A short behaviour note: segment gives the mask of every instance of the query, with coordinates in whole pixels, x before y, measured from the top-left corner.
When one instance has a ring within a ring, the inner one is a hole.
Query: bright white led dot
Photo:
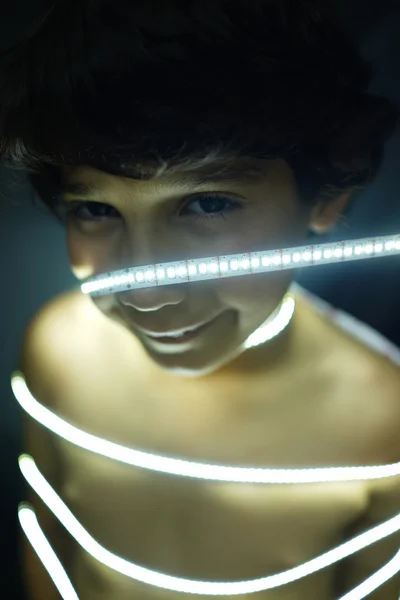
[[[263,256],[262,259],[262,265],[265,266],[269,266],[270,264],[270,260],[267,256]]]
[[[218,264],[217,262],[213,262],[209,264],[208,267],[209,272],[214,274],[218,272]]]
[[[388,251],[393,249],[395,245],[393,241],[390,241],[385,243],[385,250],[387,250]]]
[[[282,261],[280,256],[277,256],[273,258],[272,261],[274,265],[280,265]]]
[[[344,255],[347,256],[351,256],[353,252],[353,249],[351,248],[345,248],[344,251]]]
[[[251,264],[252,268],[258,268],[260,265],[260,259],[256,257],[251,260]]]
[[[233,259],[230,264],[231,270],[238,270],[239,266],[238,261],[237,259]]]
[[[334,255],[337,257],[341,257],[343,254],[343,253],[342,249],[339,248],[334,251]]]
[[[207,272],[207,264],[205,263],[200,263],[199,268],[200,275],[201,274],[206,274]]]
[[[366,253],[369,254],[373,252],[373,246],[372,244],[368,244],[365,249]]]
[[[297,252],[293,254],[293,262],[297,262],[296,263],[300,261],[301,259],[301,254],[298,252]]]
[[[144,276],[143,271],[138,271],[135,275],[136,281],[139,282],[143,282],[144,280]]]
[[[150,281],[154,279],[155,275],[155,272],[152,270],[148,270],[146,273],[146,280]]]
[[[197,269],[195,265],[189,265],[188,270],[189,271],[189,275],[196,275],[197,273]]]
[[[328,249],[324,251],[324,258],[328,259],[331,258],[332,254],[332,251]]]
[[[356,246],[355,249],[355,254],[359,255],[362,254],[363,250],[363,247],[361,246]]]
[[[322,252],[320,251],[315,251],[313,254],[313,259],[316,260],[320,260],[322,257]]]
[[[250,267],[250,263],[249,259],[243,259],[241,262],[241,268],[245,270],[249,268]]]
[[[311,260],[312,255],[311,252],[307,251],[303,253],[303,259],[306,261]]]
[[[379,243],[375,245],[375,252],[381,252],[383,249],[383,244]]]
[[[228,271],[228,263],[226,261],[222,261],[220,264],[220,270],[221,272],[225,272]]]
[[[397,250],[400,250],[400,240],[398,241],[394,244],[394,245]]]
[[[167,276],[172,279],[176,277],[175,267],[169,267],[167,270]]]
[[[187,275],[187,271],[185,266],[180,266],[178,269],[178,275],[182,277],[186,276]]]
[[[165,270],[163,269],[159,269],[156,271],[157,277],[157,279],[161,280],[165,278]]]
[[[291,262],[291,258],[290,255],[284,255],[283,259],[282,259],[284,264],[289,264]]]

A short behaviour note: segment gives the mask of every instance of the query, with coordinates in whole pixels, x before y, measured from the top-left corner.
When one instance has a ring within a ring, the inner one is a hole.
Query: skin
[[[58,300],[41,323],[41,340],[52,334],[50,370],[42,360],[41,372],[52,373],[52,386],[63,393],[52,394],[52,409],[81,428],[107,440],[161,454],[220,464],[305,468],[314,466],[387,464],[397,462],[398,386],[379,363],[380,382],[376,379],[377,357],[366,359],[363,350],[298,301],[291,324],[282,335],[231,360],[231,352],[268,317],[283,298],[297,272],[290,270],[276,273],[141,290],[93,298],[71,292]],[[63,499],[97,540],[118,555],[158,571],[195,579],[253,579],[294,566],[351,537],[396,514],[399,503],[392,478],[384,494],[381,481],[269,487],[186,481],[160,478],[133,472],[130,467],[61,442],[57,452],[49,452],[40,427],[38,443],[29,442],[28,451],[44,466],[56,473]],[[79,280],[113,269],[186,258],[306,244],[309,228],[321,234],[333,227],[349,199],[345,196],[307,209],[300,203],[294,178],[285,162],[265,162],[265,179],[249,184],[209,184],[201,189],[183,185],[183,174],[142,182],[106,174],[89,167],[65,169],[64,181],[97,185],[99,193],[90,200],[107,203],[111,217],[98,223],[68,218],[67,239],[72,271]],[[343,564],[264,594],[272,598],[338,598],[392,558],[400,543],[391,536],[385,543],[356,554]],[[161,592],[121,577],[93,560],[62,529],[59,542],[80,597],[93,599],[155,597]],[[125,319],[129,311],[134,322],[150,329],[180,327],[220,315],[221,322],[186,352],[156,351]],[[199,192],[221,192],[244,207],[225,207],[227,219],[195,220],[199,213],[218,209],[199,200]],[[41,396],[31,359],[39,353],[29,352],[22,371],[27,373],[33,395]],[[372,600],[395,599],[398,588],[382,587]],[[40,585],[37,598],[51,597]],[[153,367],[144,368],[138,349]],[[304,372],[304,356],[312,368]],[[166,377],[153,377],[160,368]],[[379,384],[379,411],[375,402]],[[80,197],[68,196],[71,204]]]
[[[64,200],[71,204],[77,201],[106,203],[108,208],[85,205],[79,209],[78,215],[70,215],[67,221],[67,244],[72,272],[79,281],[104,272],[130,266],[167,262],[179,259],[306,245],[309,229],[322,235],[334,226],[349,199],[348,195],[339,196],[328,204],[318,203],[312,207],[306,207],[301,203],[293,172],[284,160],[266,160],[254,159],[254,163],[263,163],[263,177],[253,182],[209,183],[197,186],[183,182],[179,173],[164,175],[153,181],[141,181],[108,174],[88,166],[66,167],[61,175],[63,183],[90,183],[99,188],[98,194],[83,198],[69,193],[64,195]],[[281,302],[296,274],[296,270],[286,270],[266,274],[160,287],[156,289],[135,290],[91,299],[101,312],[133,333],[140,342],[142,350],[165,372],[182,377],[206,378],[257,371],[276,364],[278,357],[290,354],[290,328],[294,326],[295,320],[273,341],[249,350],[235,359],[234,354],[239,345],[266,320]],[[135,328],[135,324],[149,330],[164,331],[210,321],[215,318],[216,322],[187,349],[176,346],[156,347]],[[209,199],[201,200],[201,194],[220,193],[223,197],[215,203]]]

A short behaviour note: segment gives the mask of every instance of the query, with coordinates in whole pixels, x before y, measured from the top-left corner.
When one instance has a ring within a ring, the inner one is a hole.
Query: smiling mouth
[[[147,334],[143,334],[154,343],[159,344],[182,344],[187,343],[193,340],[210,326],[214,321],[212,321],[194,330],[188,331],[182,334],[176,335],[157,337],[152,336]]]

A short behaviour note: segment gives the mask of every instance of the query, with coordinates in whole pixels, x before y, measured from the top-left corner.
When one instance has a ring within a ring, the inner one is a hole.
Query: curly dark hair
[[[347,191],[353,197],[373,181],[381,164],[385,143],[393,134],[399,122],[399,107],[389,100],[366,92],[374,74],[373,65],[361,57],[354,39],[329,0],[44,0],[44,13],[21,39],[0,54],[0,158],[8,167],[25,170],[38,196],[56,217],[61,168],[67,165],[90,165],[105,172],[140,179],[152,179],[168,172],[191,170],[208,164],[224,170],[236,157],[284,158],[293,170],[302,202],[313,205]]]

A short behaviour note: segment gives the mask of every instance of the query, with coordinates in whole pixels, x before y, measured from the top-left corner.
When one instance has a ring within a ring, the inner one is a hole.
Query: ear
[[[318,202],[311,212],[309,224],[309,229],[316,234],[324,234],[330,231],[336,224],[340,218],[341,213],[346,207],[350,199],[351,193],[347,192],[340,195],[328,202]]]

